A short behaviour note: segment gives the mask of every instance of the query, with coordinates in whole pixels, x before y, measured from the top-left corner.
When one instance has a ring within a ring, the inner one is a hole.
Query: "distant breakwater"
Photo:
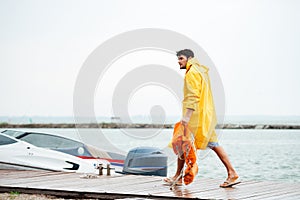
[[[77,124],[71,123],[41,123],[19,124],[12,124],[4,122],[0,124],[0,128],[105,128],[109,129],[128,128],[159,128],[172,129],[174,128],[174,124],[143,124],[137,123],[133,124],[121,123],[81,123]],[[218,129],[300,129],[300,124],[294,125],[284,124],[223,124],[221,125],[219,124],[215,127]]]

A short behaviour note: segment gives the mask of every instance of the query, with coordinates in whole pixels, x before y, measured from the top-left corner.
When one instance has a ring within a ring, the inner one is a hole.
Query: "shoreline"
[[[0,128],[100,128],[109,129],[132,128],[157,128],[172,129],[174,128],[174,124],[145,124],[139,123],[135,124],[117,123],[82,123],[78,124],[72,123],[40,123],[18,124],[12,124],[4,122],[0,123]],[[300,129],[300,124],[232,124],[228,123],[230,124],[221,124],[223,125],[218,124],[215,129]]]

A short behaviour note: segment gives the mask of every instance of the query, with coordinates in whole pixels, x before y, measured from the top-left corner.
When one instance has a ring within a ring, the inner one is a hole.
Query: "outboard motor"
[[[154,147],[138,147],[129,151],[125,160],[124,164],[123,173],[135,174],[142,175],[150,175],[163,176],[167,176],[167,155],[159,149]]]

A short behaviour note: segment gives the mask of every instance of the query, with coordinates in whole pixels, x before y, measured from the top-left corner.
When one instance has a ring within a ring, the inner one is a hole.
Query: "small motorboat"
[[[53,150],[61,152],[68,154],[87,160],[100,159],[108,161],[112,166],[117,167],[123,167],[125,158],[125,155],[113,152],[102,150],[91,145],[88,145],[78,141],[68,138],[62,136],[45,133],[35,132],[28,132],[12,130],[5,130],[1,133],[11,136],[15,138],[29,143],[35,146],[39,147]]]
[[[84,161],[83,163],[89,163],[95,168],[100,164],[105,165],[110,164],[112,168],[114,168],[116,172],[128,174],[147,175],[167,176],[167,157],[162,150],[152,147],[138,147],[133,149],[128,152],[127,156],[114,152],[102,150],[93,146],[68,138],[62,136],[45,133],[10,130],[3,130],[0,139],[0,151],[2,140],[5,140],[4,136],[14,141],[13,143],[19,143],[22,149],[30,148],[28,149],[38,149],[38,151],[44,150],[46,156],[54,152],[59,153],[62,155],[71,156],[79,162],[79,160]],[[4,163],[5,159],[10,160],[9,155],[15,150],[10,146],[4,147],[8,152],[7,156],[2,155],[2,150],[0,153],[0,162]],[[26,154],[28,150],[23,150],[25,154],[21,156],[25,158],[28,153]],[[36,168],[43,168],[44,165],[38,164]],[[15,159],[16,164],[24,162],[22,161]],[[65,171],[63,167],[58,167],[60,170]],[[57,169],[57,167],[47,167],[53,169]],[[39,162],[43,162],[42,158]],[[40,152],[40,157],[43,157]],[[69,164],[71,161],[68,161]]]
[[[100,159],[91,161],[84,160],[80,158],[64,153],[56,151],[49,149],[41,148],[33,145],[29,143],[4,134],[0,133],[0,169],[9,169],[36,170],[59,171],[71,172],[86,173],[97,173],[96,167],[100,164],[107,164],[108,162]]]

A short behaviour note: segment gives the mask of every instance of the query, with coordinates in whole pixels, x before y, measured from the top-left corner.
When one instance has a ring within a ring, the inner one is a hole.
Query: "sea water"
[[[227,153],[232,163],[242,180],[264,180],[286,182],[300,182],[300,130],[246,130],[236,129],[232,130],[226,129],[224,130],[218,130],[219,142]],[[20,129],[18,130],[34,131],[61,135],[87,143],[102,149],[127,153],[130,149],[141,146],[148,146],[160,148],[168,151],[169,158],[168,175],[174,174],[176,169],[176,158],[168,146],[168,144],[172,136],[173,129]],[[199,169],[198,178],[204,177],[209,178],[225,179],[227,174],[225,168],[214,152],[210,150],[198,151],[198,161]]]

